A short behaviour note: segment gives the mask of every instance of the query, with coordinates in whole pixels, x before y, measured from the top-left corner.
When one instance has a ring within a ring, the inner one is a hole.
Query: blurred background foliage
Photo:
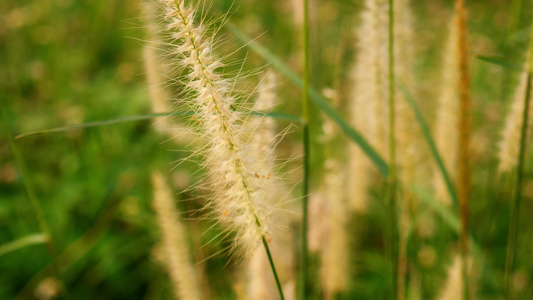
[[[58,256],[56,263],[71,299],[171,299],[172,295],[166,273],[158,262],[156,246],[159,236],[151,203],[150,175],[153,169],[168,170],[187,154],[168,150],[183,149],[185,142],[172,143],[151,127],[153,120],[132,122],[65,132],[30,136],[10,142],[17,134],[97,120],[149,113],[150,105],[143,68],[142,49],[147,35],[140,1],[121,1],[39,0],[35,1],[0,1],[0,103],[2,112],[0,123],[0,245],[41,232],[36,214],[26,190],[33,189],[49,227]],[[479,299],[501,299],[511,185],[497,176],[495,168],[496,143],[517,73],[473,58],[472,69],[475,161],[471,207],[472,234],[480,245],[490,269],[480,270]],[[354,31],[362,1],[342,0],[313,0],[311,4],[312,84],[326,94],[340,82],[337,92],[342,99],[349,87],[349,65],[354,56]],[[208,4],[209,16],[220,16],[230,9],[231,21],[283,59],[296,72],[301,71],[300,30],[301,15],[291,1],[218,0]],[[355,216],[351,222],[359,235],[354,257],[353,284],[345,299],[385,299],[387,294],[387,260],[383,247],[385,214],[381,200],[382,186],[376,184],[375,199],[367,215]],[[524,59],[531,17],[532,1],[525,1],[517,31],[508,32],[509,1],[468,1],[472,55],[499,55],[520,65]],[[435,90],[453,1],[412,1],[417,21],[417,99],[427,119],[432,121]],[[19,249],[0,256],[0,299],[46,297],[46,289],[53,289],[55,274],[50,264],[51,256],[44,243]],[[434,296],[442,285],[455,235],[436,219],[433,224],[438,233],[432,238],[411,243],[408,256],[421,270],[422,294],[426,299]],[[521,213],[519,249],[515,277],[518,299],[533,299],[533,260],[529,254],[533,249],[533,202],[533,166],[529,155],[526,170],[526,196]],[[224,252],[198,265],[206,271],[211,295],[214,299],[236,299],[238,261],[228,263]],[[300,91],[287,80],[282,80],[278,93],[281,104],[275,109],[298,115]],[[183,190],[201,177],[192,161],[170,172],[176,190]],[[198,248],[218,234],[217,229],[205,232],[209,224],[189,222],[193,244]],[[282,158],[300,154],[300,134],[297,128],[280,144]],[[313,146],[313,188],[317,187],[325,156],[320,137]],[[195,251],[195,259],[201,260],[227,247],[227,242],[221,241]],[[250,70],[265,64],[259,56],[242,48],[236,57],[249,56],[244,69]],[[314,137],[322,135],[321,114],[315,111],[311,127]],[[189,216],[203,203],[198,201],[177,202]],[[176,198],[195,198],[194,193],[186,192]],[[510,38],[517,42],[512,51],[506,46]],[[230,39],[230,47],[237,48],[240,44]],[[222,29],[223,37],[231,37],[230,33]],[[298,170],[292,180],[298,181]],[[294,197],[300,196],[296,187]]]

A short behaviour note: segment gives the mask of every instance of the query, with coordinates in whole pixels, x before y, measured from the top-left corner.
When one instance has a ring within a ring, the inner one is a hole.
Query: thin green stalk
[[[299,299],[303,300],[307,298],[308,276],[308,243],[307,239],[308,223],[308,205],[309,183],[310,155],[309,111],[309,97],[308,93],[309,85],[309,25],[308,4],[308,0],[302,0],[303,8],[303,66],[302,81],[303,85],[302,92],[302,111],[303,133],[304,155],[303,193],[302,214],[302,237],[300,269]]]
[[[397,236],[398,232],[397,215],[396,181],[396,164],[395,141],[395,85],[394,62],[394,0],[389,0],[388,53],[389,63],[388,67],[389,75],[389,97],[388,101],[389,111],[389,170],[388,185],[389,189],[390,237],[390,249],[392,289],[392,295],[391,299],[398,299],[397,290],[398,286],[397,282],[398,278],[398,253]]]
[[[522,196],[525,153],[527,134],[529,111],[530,104],[531,84],[533,69],[533,25],[532,25],[529,49],[528,73],[527,80],[526,93],[524,101],[523,121],[522,121],[518,166],[516,171],[517,179],[515,189],[515,194],[511,206],[511,213],[509,227],[508,241],[506,258],[505,277],[505,283],[506,299],[512,299],[512,291],[510,284],[511,278],[511,274],[514,268],[516,252],[517,234],[520,206]]]
[[[273,261],[269,247],[264,237],[263,237],[262,241],[267,254],[268,259],[273,273],[281,300],[284,300],[284,297],[280,281]]]

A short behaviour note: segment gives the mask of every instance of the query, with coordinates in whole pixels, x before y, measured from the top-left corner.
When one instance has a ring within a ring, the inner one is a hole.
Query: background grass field
[[[0,1],[0,201],[0,246],[29,235],[41,232],[28,192],[39,201],[59,255],[57,261],[71,299],[171,299],[172,295],[167,274],[158,262],[155,247],[160,236],[151,202],[152,194],[150,176],[152,169],[169,170],[186,154],[169,150],[183,149],[188,141],[164,142],[169,138],[152,129],[153,120],[129,122],[65,132],[42,134],[15,139],[11,147],[8,141],[21,133],[93,121],[150,113],[150,102],[143,68],[142,49],[147,36],[140,1],[108,1],[40,0],[40,1]],[[524,60],[532,14],[532,2],[524,1],[517,32],[508,32],[510,4],[505,1],[468,1],[471,57],[474,135],[472,145],[474,153],[470,210],[471,233],[480,247],[485,267],[478,272],[478,299],[501,299],[513,176],[501,177],[496,172],[496,146],[509,104],[509,95],[516,84],[518,72],[474,58],[475,54],[505,56],[505,40],[512,36],[517,44],[504,60],[520,65]],[[311,83],[320,91],[334,88],[339,80],[341,99],[350,87],[348,67],[354,57],[354,31],[358,23],[359,1],[335,0],[321,1],[311,1]],[[230,10],[233,23],[264,45],[299,74],[301,67],[300,16],[289,1],[214,0],[207,15],[219,16]],[[384,252],[384,233],[387,215],[381,198],[382,190],[378,183],[367,214],[354,216],[350,223],[359,236],[353,258],[352,287],[341,299],[386,299],[389,287],[387,258]],[[435,85],[440,75],[440,64],[453,2],[440,1],[412,1],[417,25],[417,101],[431,126],[435,113]],[[0,255],[0,299],[31,298],[38,284],[54,274],[50,264],[51,258],[44,244],[40,243]],[[422,299],[432,299],[442,287],[455,234],[437,217],[433,222],[437,233],[431,239],[417,240],[409,245],[408,256],[420,271]],[[533,299],[533,223],[533,160],[530,154],[526,160],[524,197],[520,217],[516,271],[513,276],[517,299]],[[239,261],[227,264],[227,256],[220,254],[200,264],[207,276],[212,299],[236,299]],[[299,115],[300,90],[281,75],[278,94],[280,105],[274,110]],[[194,162],[187,162],[170,173],[176,192],[201,179]],[[319,137],[312,146],[312,191],[318,188],[326,155]],[[198,248],[217,235],[219,229],[207,230],[210,223],[191,221],[189,225],[193,244]],[[297,125],[278,147],[282,157],[289,158],[300,154],[301,135]],[[244,68],[248,71],[268,63],[252,51],[242,48],[235,57],[249,56]],[[229,241],[220,241],[195,251],[195,259],[200,260],[226,247]],[[321,114],[315,109],[311,125],[312,136],[322,136]],[[189,214],[200,207],[202,200],[177,202],[181,209]],[[298,182],[297,159],[286,167],[296,169],[289,182]],[[193,199],[198,193],[185,192],[176,198]],[[236,49],[240,44],[233,38],[227,44],[228,49]],[[224,29],[220,33],[225,37],[233,36]],[[280,121],[280,129],[288,125],[288,121]],[[300,189],[296,188],[293,197],[298,198]]]

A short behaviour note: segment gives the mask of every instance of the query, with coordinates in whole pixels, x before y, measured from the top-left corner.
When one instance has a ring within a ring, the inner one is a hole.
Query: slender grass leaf
[[[460,235],[461,225],[459,217],[450,209],[436,199],[432,194],[432,193],[416,185],[413,185],[408,187],[419,200],[424,204],[440,218],[455,234]],[[469,240],[472,247],[475,252],[481,253],[481,249],[472,236],[469,233]]]
[[[97,127],[115,124],[127,122],[145,120],[165,116],[191,116],[195,113],[191,111],[187,111],[185,112],[179,112],[157,113],[130,116],[106,120],[96,121],[72,125],[42,130],[34,131],[17,135],[14,139],[18,139],[33,135],[49,133],[63,132],[94,127]],[[300,123],[300,118],[296,116],[288,114],[276,112],[265,112],[249,111],[251,114],[270,117],[276,119],[290,121],[296,123]]]
[[[47,242],[48,238],[46,234],[33,234],[28,236],[27,236],[8,243],[0,246],[0,256],[4,255],[17,250],[30,246],[39,244],[43,244]]]
[[[476,58],[482,61],[486,62],[503,67],[504,68],[515,71],[523,71],[522,67],[511,62],[506,61],[503,57],[495,56],[489,56],[477,55]]]
[[[420,110],[407,89],[403,84],[400,84],[400,88],[411,108],[415,114],[417,121],[422,130],[423,135],[430,148],[432,156],[435,160],[442,175],[445,181],[446,186],[451,197],[453,202],[454,209],[457,211],[458,209],[458,199],[457,195],[450,178],[449,174],[446,169],[443,162],[442,158],[439,153],[437,149],[436,145],[432,137],[431,132],[428,125],[423,116]]]
[[[389,169],[387,164],[383,159],[367,141],[363,138],[361,134],[348,124],[335,109],[328,104],[328,99],[322,95],[314,88],[310,86],[308,90],[310,98],[328,117],[332,119],[349,138],[360,146],[365,153],[374,163],[384,177],[388,176]],[[299,88],[303,88],[303,84],[300,78],[279,58],[259,43],[252,40],[244,33],[235,26],[229,23],[226,25],[229,30],[234,36],[248,47],[254,51],[280,71]]]
[[[446,182],[447,188],[452,198],[454,206],[454,211],[442,204],[429,192],[417,186],[412,186],[408,187],[417,197],[420,201],[426,205],[443,220],[445,224],[459,236],[461,229],[461,223],[458,214],[458,201],[457,196],[445,167],[439,154],[426,121],[424,119],[422,114],[406,87],[402,84],[399,85],[405,97],[415,114],[417,121],[421,128],[426,141],[431,149],[432,154],[437,163],[442,174]],[[481,248],[470,233],[468,237],[473,252],[477,258],[485,256]],[[495,267],[486,262],[482,265],[487,269],[486,273],[493,276]]]
[[[442,219],[446,225],[450,228],[457,234],[459,234],[461,225],[458,216],[455,214],[447,207],[441,203],[429,192],[417,186],[412,186],[411,189],[418,197],[416,198],[426,205]]]
[[[55,128],[35,131],[30,132],[17,135],[15,138],[18,139],[29,136],[33,135],[58,132],[63,132],[94,127],[98,127],[120,123],[135,121],[145,120],[163,116],[178,115],[174,113],[152,113],[154,114],[137,115],[111,119],[107,120],[95,121],[84,123]],[[187,116],[187,114],[182,114],[183,116]]]

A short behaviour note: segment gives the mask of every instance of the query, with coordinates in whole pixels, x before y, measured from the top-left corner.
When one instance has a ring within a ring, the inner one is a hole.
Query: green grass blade
[[[400,87],[406,99],[414,113],[417,121],[422,130],[423,135],[430,148],[432,156],[435,160],[442,175],[445,181],[446,186],[451,197],[453,202],[454,210],[458,212],[458,199],[455,188],[454,188],[450,177],[445,167],[441,157],[438,151],[434,140],[432,137],[430,129],[421,112],[411,95],[407,89],[403,84],[400,84]]]
[[[429,192],[421,188],[416,186],[412,186],[411,189],[417,196],[417,199],[420,199],[421,202],[429,207],[438,217],[442,219],[445,224],[457,234],[461,233],[460,232],[460,221],[457,215],[453,213],[450,209],[441,203]]]
[[[0,246],[0,256],[10,253],[29,246],[40,244],[46,244],[48,240],[48,236],[45,234],[39,233],[41,234],[33,234],[16,240]]]
[[[94,121],[90,122],[72,125],[54,128],[42,130],[34,131],[17,135],[14,139],[18,139],[34,135],[50,133],[64,132],[69,131],[94,127],[97,127],[115,124],[127,122],[147,120],[150,119],[165,116],[179,116],[184,117],[189,116],[193,116],[195,112],[189,111],[183,112],[155,113],[149,114],[137,115],[111,119],[107,120]],[[293,115],[277,112],[266,112],[248,111],[253,114],[270,117],[276,119],[289,121],[295,123],[300,123],[301,121],[299,117]]]
[[[308,0],[302,0],[303,18],[302,38],[303,62],[303,70],[301,78],[302,84],[301,95],[301,116],[304,121],[302,128],[303,136],[303,184],[302,207],[302,232],[300,262],[299,268],[300,272],[298,290],[297,294],[299,299],[306,300],[309,294],[308,290],[310,281],[309,271],[308,248],[308,240],[309,194],[311,148],[310,119],[309,90],[310,80],[309,67],[310,63],[309,38],[309,4]]]
[[[482,61],[502,67],[510,70],[517,71],[523,71],[523,68],[520,66],[507,61],[502,57],[496,56],[489,56],[477,55],[476,58]]]
[[[388,177],[389,168],[387,164],[379,154],[375,150],[361,135],[361,134],[352,127],[343,119],[339,113],[328,104],[327,98],[320,94],[317,90],[310,86],[308,90],[310,100],[338,125],[341,130],[353,141],[358,144],[365,153],[374,163],[380,172],[384,177]],[[279,58],[259,43],[252,40],[244,33],[235,26],[229,23],[226,26],[235,37],[270,63],[298,87],[303,89],[303,83],[299,77]]]
[[[154,114],[137,115],[111,119],[107,120],[95,121],[84,123],[66,126],[49,129],[34,131],[17,135],[14,139],[19,139],[25,137],[40,134],[50,133],[63,132],[94,127],[98,127],[120,123],[135,121],[145,120],[163,116],[178,115],[173,113],[152,113]],[[187,116],[187,114],[182,114],[183,116]]]
[[[398,225],[398,199],[396,193],[396,140],[395,129],[396,125],[395,84],[395,75],[394,66],[395,62],[394,47],[394,0],[389,0],[388,4],[388,91],[389,89],[388,101],[389,117],[388,115],[389,138],[389,172],[388,181],[389,223],[389,233],[391,276],[392,287],[391,292],[392,299],[403,299],[404,295],[398,295],[401,282],[403,281],[399,272],[399,239],[400,235]]]

